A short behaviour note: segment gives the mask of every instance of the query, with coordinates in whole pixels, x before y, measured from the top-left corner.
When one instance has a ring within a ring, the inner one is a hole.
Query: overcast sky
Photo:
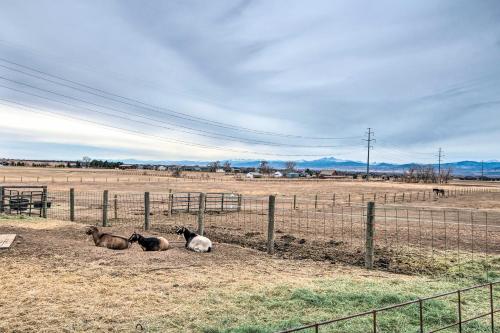
[[[377,162],[434,162],[439,146],[444,149],[446,161],[500,159],[500,1],[242,1],[32,1],[2,0],[0,6],[0,157],[51,159],[78,159],[85,155],[97,158],[119,159],[124,158],[173,160],[252,159],[313,159],[327,155],[342,159],[365,160],[364,135],[369,126],[376,132],[372,158]]]

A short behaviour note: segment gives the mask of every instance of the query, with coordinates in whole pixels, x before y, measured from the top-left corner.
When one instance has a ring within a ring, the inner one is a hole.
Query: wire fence
[[[500,312],[498,305],[500,298],[500,293],[498,289],[499,282],[491,282],[491,283],[479,285],[412,301],[371,310],[336,319],[320,322],[282,331],[279,333],[289,333],[293,332],[310,333],[327,332],[331,333],[352,332],[395,332],[394,315],[398,318],[396,327],[398,332],[418,332],[423,333],[444,332],[497,333],[500,324],[496,320],[495,315]],[[435,310],[437,306],[446,309],[446,313],[436,317]],[[467,302],[472,299],[477,302]]]
[[[500,211],[447,208],[429,208],[377,203],[374,212],[375,230],[373,239],[375,246],[374,266],[381,269],[398,272],[429,272],[446,267],[456,266],[460,271],[465,270],[469,261],[490,260],[500,254]],[[361,203],[332,201],[319,198],[307,199],[301,198],[299,204],[296,197],[277,197],[272,210],[273,230],[272,235],[275,252],[286,257],[307,258],[347,262],[352,264],[363,265],[367,233],[367,206]],[[159,232],[172,232],[175,226],[183,225],[196,230],[202,220],[206,234],[216,241],[236,243],[267,251],[269,238],[270,204],[268,197],[245,196],[232,193],[205,193],[204,209],[200,211],[200,192],[170,193],[148,193],[148,227]],[[132,226],[136,228],[145,228],[146,214],[145,193],[109,192],[105,201],[103,192],[93,191],[76,191],[71,198],[71,191],[49,191],[47,197],[50,207],[46,210],[49,218],[92,224]]]

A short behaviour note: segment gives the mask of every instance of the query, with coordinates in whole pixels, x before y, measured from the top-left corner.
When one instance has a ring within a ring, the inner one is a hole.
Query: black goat
[[[144,251],[164,251],[168,249],[169,245],[169,243],[165,238],[161,237],[144,237],[141,235],[134,232],[134,234],[129,238],[129,242],[133,243],[134,242],[138,242],[141,247]]]

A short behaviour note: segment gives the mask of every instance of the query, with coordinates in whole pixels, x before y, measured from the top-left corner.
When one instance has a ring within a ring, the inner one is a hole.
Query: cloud
[[[101,123],[202,144],[223,147],[230,151],[202,149],[171,143],[161,143],[130,133],[106,130],[92,124],[92,139],[83,131],[73,131],[68,150],[76,158],[90,151],[112,158],[118,156],[171,159],[254,158],[260,156],[232,151],[250,150],[267,153],[298,155],[338,155],[359,160],[365,159],[361,138],[327,142],[339,148],[325,149],[266,146],[165,129],[165,122],[202,131],[240,137],[244,140],[270,141],[289,146],[325,144],[305,137],[362,137],[367,127],[373,127],[380,142],[373,153],[378,161],[405,160],[423,161],[420,150],[431,154],[440,146],[450,152],[449,159],[471,158],[494,159],[500,152],[494,140],[499,132],[497,91],[500,87],[499,55],[500,7],[496,1],[484,1],[479,4],[463,1],[378,2],[360,1],[344,3],[318,0],[312,4],[301,1],[221,1],[214,2],[194,1],[171,2],[101,1],[52,1],[4,2],[0,5],[0,52],[3,58],[125,97],[142,101],[164,109],[127,105],[125,99],[114,96],[122,103],[45,81],[0,67],[0,76],[93,103],[97,106],[40,91],[0,79],[0,85],[46,96],[67,104],[51,101],[0,87],[0,97]],[[37,142],[50,138],[45,154],[47,158],[61,158],[60,144],[66,142],[70,126],[54,121],[43,122],[43,129],[26,129],[24,124],[31,124],[29,115],[0,106],[6,120],[0,123],[0,135],[17,133],[15,141],[11,136],[8,142],[22,142],[24,153],[39,153]],[[166,109],[241,127],[297,135],[303,138],[264,135],[251,131],[217,126],[212,122],[200,122],[172,116]],[[117,117],[121,112],[140,114],[153,125],[143,125],[144,118],[129,116],[129,120]],[[88,108],[116,115],[112,116],[91,112]],[[390,149],[403,146],[404,155]]]

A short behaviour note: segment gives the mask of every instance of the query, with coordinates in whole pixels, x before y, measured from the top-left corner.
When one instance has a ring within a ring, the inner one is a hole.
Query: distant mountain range
[[[356,171],[363,172],[366,168],[366,162],[337,159],[333,157],[326,157],[321,159],[311,160],[299,160],[295,161],[298,169],[303,169],[307,168],[314,169],[334,169],[344,171]],[[443,163],[441,168],[451,168],[454,175],[473,176],[481,176],[481,162],[473,161],[459,161],[461,162]],[[162,161],[144,160],[127,159],[120,162],[127,164],[164,165],[169,165],[204,166],[212,161],[192,161],[188,160],[180,161],[170,161],[166,160]],[[370,168],[373,172],[391,172],[400,173],[419,164],[417,163],[395,164],[391,163],[373,163]],[[492,177],[500,177],[500,161],[492,160],[494,161],[485,161],[483,165],[484,175]],[[228,160],[233,167],[258,167],[261,160]],[[284,168],[286,162],[282,160],[268,160],[269,164],[274,168]],[[227,161],[221,160],[221,164]],[[433,164],[436,168],[438,164]]]

